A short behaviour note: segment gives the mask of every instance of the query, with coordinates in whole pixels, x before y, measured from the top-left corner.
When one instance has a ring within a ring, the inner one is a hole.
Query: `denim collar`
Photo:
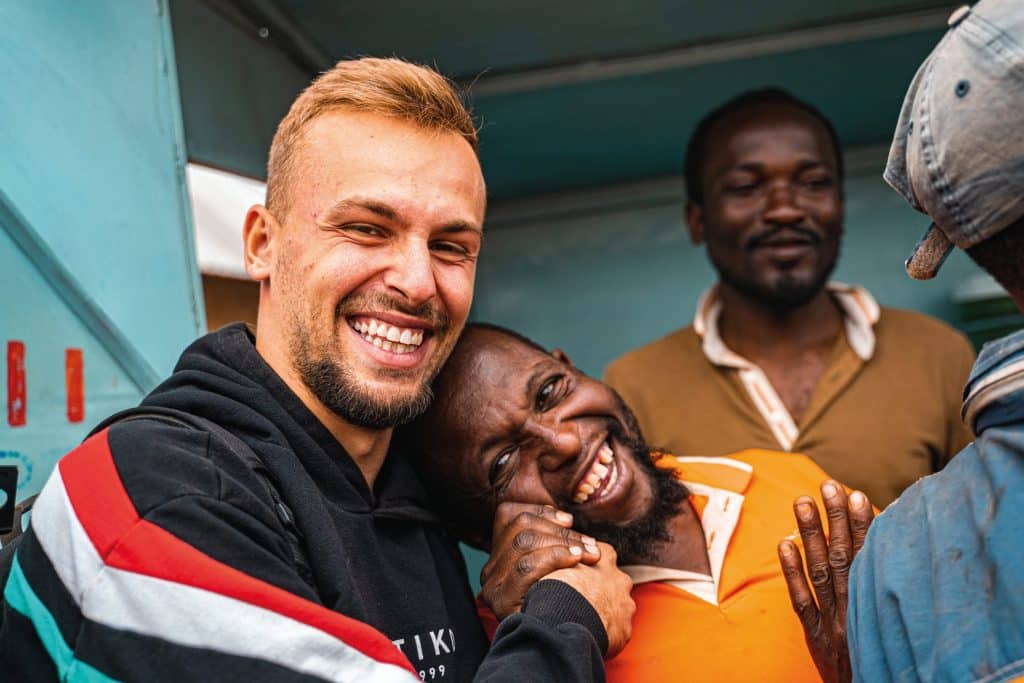
[[[977,435],[986,428],[1024,419],[1024,329],[984,345],[974,365],[966,388],[962,414],[964,420]]]

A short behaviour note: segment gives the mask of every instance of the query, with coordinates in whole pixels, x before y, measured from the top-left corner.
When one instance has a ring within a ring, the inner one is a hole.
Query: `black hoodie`
[[[601,655],[608,641],[598,615],[582,596],[564,583],[544,580],[530,591],[523,613],[505,619],[490,649],[477,618],[461,554],[429,508],[423,489],[403,454],[390,451],[371,491],[353,459],[256,352],[251,334],[239,323],[202,338],[185,350],[172,376],[145,398],[143,405],[173,408],[211,420],[242,439],[266,464],[301,533],[315,588],[299,577],[284,529],[262,480],[213,434],[150,420],[121,422],[91,438],[61,461],[40,497],[8,582],[0,641],[0,669],[32,681],[88,674],[99,680],[256,680],[603,681]]]

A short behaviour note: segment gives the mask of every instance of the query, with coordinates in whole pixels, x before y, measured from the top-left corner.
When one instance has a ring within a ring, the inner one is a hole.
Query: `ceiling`
[[[752,87],[779,85],[818,105],[835,123],[845,147],[883,145],[889,139],[904,91],[916,68],[941,35],[952,3],[893,0],[743,2],[735,0],[538,1],[496,2],[378,0],[371,3],[304,0],[174,0],[172,10],[187,139],[191,159],[248,175],[262,176],[270,136],[293,97],[313,75],[339,58],[361,55],[396,55],[435,66],[464,85],[482,126],[481,154],[492,202],[635,181],[679,173],[686,138],[701,114],[730,97]]]

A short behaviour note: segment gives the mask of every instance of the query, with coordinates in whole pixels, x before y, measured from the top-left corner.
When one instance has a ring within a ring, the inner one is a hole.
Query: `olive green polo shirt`
[[[605,381],[618,391],[636,414],[647,441],[655,448],[686,456],[720,456],[750,448],[774,449],[804,453],[834,478],[866,493],[877,507],[885,507],[915,480],[937,470],[974,438],[960,419],[963,388],[975,356],[966,337],[936,319],[913,312],[880,307],[865,289],[832,283],[828,286],[844,314],[844,332],[838,338],[826,368],[799,423],[793,421],[761,369],[727,348],[717,333],[717,319],[721,309],[713,287],[701,300],[694,324],[624,355],[607,368]]]

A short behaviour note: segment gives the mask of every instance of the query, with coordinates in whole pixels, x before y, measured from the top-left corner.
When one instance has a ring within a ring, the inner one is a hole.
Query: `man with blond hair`
[[[474,123],[448,81],[434,71],[393,59],[340,62],[300,95],[276,132],[269,156],[267,206],[255,205],[246,214],[243,238],[247,271],[261,285],[256,332],[238,323],[199,339],[185,351],[172,375],[136,408],[104,421],[85,442],[62,459],[34,507],[31,528],[21,539],[5,585],[0,640],[0,669],[5,680],[453,681],[518,679],[583,681],[603,678],[601,655],[623,647],[632,613],[628,579],[614,567],[614,553],[569,530],[548,543],[557,570],[531,588],[515,579],[523,548],[496,548],[489,580],[519,611],[504,622],[490,650],[476,616],[460,554],[433,514],[402,450],[391,444],[392,428],[421,414],[431,399],[429,384],[449,354],[468,316],[486,201]],[[570,521],[554,510],[534,506],[517,513],[565,529]]]

